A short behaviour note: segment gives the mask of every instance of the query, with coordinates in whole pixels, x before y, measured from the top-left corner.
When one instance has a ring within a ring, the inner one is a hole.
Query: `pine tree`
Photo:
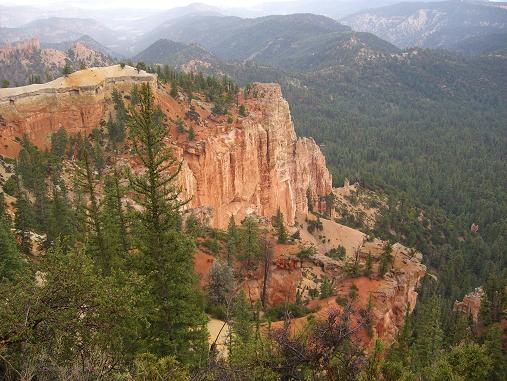
[[[414,347],[416,359],[415,363],[422,368],[431,364],[432,361],[437,357],[439,352],[442,347],[443,339],[443,332],[440,323],[440,300],[435,297],[434,296],[420,305],[418,314],[414,328],[417,333],[414,343]]]
[[[178,94],[176,82],[174,81],[172,81],[171,84],[171,88],[170,93],[171,97],[176,98]]]
[[[251,338],[253,334],[252,324],[253,316],[253,312],[252,307],[245,293],[242,289],[235,300],[232,313],[233,317],[231,324],[232,328],[232,342],[247,343]]]
[[[30,255],[32,250],[32,243],[30,233],[34,223],[34,218],[32,206],[24,193],[18,188],[17,196],[15,205],[15,219],[14,224],[17,232],[20,251],[25,254]]]
[[[111,258],[107,257],[107,253],[105,249],[105,242],[103,230],[103,223],[101,219],[100,205],[96,189],[98,181],[95,175],[89,153],[89,148],[85,148],[83,152],[83,160],[81,164],[77,169],[76,174],[76,181],[88,199],[85,208],[84,222],[88,227],[88,248],[95,260],[106,274],[110,272]]]
[[[229,221],[227,231],[226,251],[227,255],[227,262],[230,266],[232,264],[232,260],[237,256],[238,252],[239,236],[239,232],[235,221],[234,216],[231,215]]]
[[[124,195],[124,190],[120,183],[118,171],[115,166],[113,174],[107,177],[104,182],[104,197],[103,206],[101,212],[101,219],[103,223],[105,250],[105,255],[109,260],[112,265],[117,264],[126,258],[130,247],[127,226],[127,218],[123,209],[122,203],[122,199]]]
[[[66,187],[62,179],[58,174],[54,174],[51,178],[52,184],[51,193],[51,197],[48,201],[48,206],[46,247],[51,247],[56,241],[61,242],[61,245],[64,250],[68,250],[73,246],[75,237],[74,232],[75,226],[73,222],[73,216],[71,208],[69,204]]]
[[[488,327],[488,330],[485,336],[484,344],[488,355],[492,361],[492,367],[490,380],[507,380],[507,350],[504,345],[502,324],[496,323]]]
[[[270,277],[271,267],[271,261],[273,254],[273,249],[272,245],[267,236],[267,232],[265,232],[261,240],[261,248],[263,268],[263,284],[262,288],[261,299],[262,307],[266,308],[268,297],[268,282]]]
[[[215,305],[227,305],[231,302],[234,290],[235,283],[233,269],[227,264],[218,259],[213,264],[210,270],[207,290],[208,300],[211,303]]]
[[[238,258],[242,261],[245,268],[250,269],[254,267],[257,263],[260,254],[260,250],[259,227],[257,222],[254,217],[247,217],[243,222],[240,231],[239,250],[239,254]]]
[[[116,115],[114,122],[110,114],[108,125],[108,130],[109,136],[113,143],[114,144],[120,143],[124,141],[125,137],[125,128],[127,121],[128,116],[128,112],[126,108],[120,93],[117,89],[114,89],[112,93],[112,98]]]
[[[176,121],[177,132],[180,133],[186,132],[185,131],[185,126],[183,121],[179,116]]]
[[[9,216],[7,215],[4,194],[0,192],[0,282],[4,279],[13,279],[16,274],[20,271],[22,265],[17,248],[15,238],[11,231],[12,227],[12,222]]]
[[[276,217],[275,222],[275,228],[277,233],[278,239],[278,243],[283,244],[287,242],[288,235],[285,226],[283,213],[281,212],[280,208],[278,208]]]
[[[66,77],[72,73],[73,71],[72,66],[71,68],[70,62],[66,59],[65,65],[62,70],[62,74]]]
[[[369,252],[366,261],[364,270],[364,274],[366,277],[370,277],[372,272],[373,263],[373,259],[370,253]]]
[[[507,304],[507,294],[506,292],[507,282],[503,277],[491,273],[483,287],[484,289],[485,295],[482,299],[480,309],[480,317],[482,322],[487,325],[500,321],[504,310]]]
[[[188,140],[191,141],[195,140],[196,137],[195,132],[195,131],[191,125],[188,130]]]
[[[392,244],[388,242],[388,243],[385,244],[383,251],[381,254],[380,259],[379,271],[381,276],[384,277],[387,272],[389,271],[393,261],[394,261],[394,258],[392,254],[393,249],[392,248]]]
[[[66,132],[64,128],[60,126],[60,129],[55,133],[51,135],[51,153],[56,157],[61,160],[65,157],[65,153],[67,148],[68,141],[68,137]]]
[[[313,202],[313,198],[312,193],[310,187],[308,187],[306,192],[307,204],[309,212],[313,212],[314,207]]]
[[[146,343],[151,352],[161,355],[174,355],[181,361],[192,366],[198,366],[206,354],[207,344],[206,318],[203,311],[202,297],[197,289],[192,254],[194,245],[192,240],[181,232],[179,210],[185,202],[180,200],[180,192],[174,182],[181,169],[181,165],[163,141],[166,135],[166,130],[162,123],[160,114],[154,104],[154,100],[149,85],[143,85],[141,89],[139,107],[130,107],[128,124],[134,149],[145,170],[141,175],[130,174],[130,181],[136,200],[144,209],[139,214],[141,232],[137,236],[139,251],[139,271],[146,276],[152,302],[154,307],[147,315],[150,325],[145,337]]]

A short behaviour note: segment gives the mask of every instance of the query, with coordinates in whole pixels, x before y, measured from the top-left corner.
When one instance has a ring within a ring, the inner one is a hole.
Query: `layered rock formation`
[[[280,86],[275,84],[256,84],[257,97],[254,108],[240,126],[212,136],[185,147],[182,154],[185,162],[183,173],[183,186],[188,196],[192,196],[191,207],[207,205],[214,209],[213,226],[226,227],[230,216],[234,214],[239,222],[245,215],[254,213],[260,216],[272,217],[279,207],[289,224],[293,224],[297,212],[305,213],[308,211],[307,192],[308,188],[316,205],[320,197],[332,192],[332,180],[323,155],[314,141],[307,138],[297,139],[292,122],[288,104],[283,98]]]
[[[156,77],[142,71],[138,73],[134,68],[128,67],[122,68],[117,65],[109,67],[89,69],[77,72],[48,83],[25,86],[16,88],[0,89],[0,154],[8,156],[16,156],[19,150],[19,145],[17,141],[21,136],[26,135],[33,142],[40,147],[46,147],[49,143],[50,134],[62,127],[71,133],[89,134],[93,128],[98,127],[104,118],[108,100],[110,99],[113,88],[124,89],[130,89],[134,83],[149,83],[156,89]]]
[[[455,301],[454,306],[454,310],[465,314],[469,314],[472,318],[474,323],[478,323],[479,317],[480,308],[482,300],[485,294],[483,288],[479,287],[474,290],[474,291],[470,293],[465,295],[462,301]]]
[[[39,39],[35,38],[31,39],[14,43],[9,43],[4,46],[0,48],[0,61],[7,61],[12,55],[17,54],[22,54],[31,52],[35,50],[40,50],[40,44]]]
[[[426,266],[421,263],[422,255],[398,243],[392,246],[393,261],[391,269],[382,278],[379,273],[379,262],[386,243],[378,239],[364,241],[365,235],[361,232],[328,220],[323,220],[323,230],[316,231],[315,236],[324,238],[347,248],[347,256],[343,259],[334,259],[325,255],[326,247],[321,245],[315,245],[317,252],[313,257],[302,262],[298,259],[297,254],[300,249],[299,245],[275,245],[273,258],[268,283],[267,302],[271,305],[276,305],[284,302],[295,303],[297,294],[304,301],[308,301],[308,307],[318,309],[314,314],[321,319],[326,319],[330,310],[343,308],[339,301],[350,300],[351,289],[355,289],[356,296],[352,303],[358,309],[371,307],[372,327],[373,336],[368,336],[365,328],[358,335],[366,344],[375,336],[382,338],[386,343],[391,343],[404,323],[406,315],[411,313],[416,306],[418,294],[416,290],[419,283],[426,273]],[[262,268],[243,285],[251,300],[258,300],[262,292],[263,277]],[[360,267],[364,269],[367,257],[371,256],[373,264],[370,276],[352,276],[346,269],[346,264],[355,259],[355,251],[359,254]],[[334,286],[334,293],[339,297],[333,296],[324,299],[315,298],[315,290],[320,290],[322,278],[327,277]],[[307,321],[307,317],[294,319],[292,323],[295,329],[303,328]],[[302,242],[315,243],[306,233],[307,225],[303,223],[301,231]],[[280,326],[284,323],[278,322],[274,326]]]
[[[239,221],[249,214],[270,217],[280,208],[289,224],[294,224],[296,213],[306,213],[308,208],[307,191],[311,195],[314,205],[318,205],[319,199],[332,191],[332,181],[323,156],[319,148],[312,139],[296,137],[287,102],[283,98],[280,86],[273,84],[257,84],[255,90],[257,97],[248,101],[249,116],[241,119],[235,126],[206,123],[195,142],[175,142],[175,151],[184,162],[180,179],[185,197],[192,199],[188,208],[207,207],[212,209],[210,221],[213,226],[224,228],[232,214]],[[51,133],[63,126],[70,133],[88,134],[107,119],[107,112],[111,105],[111,92],[115,88],[125,95],[129,93],[133,84],[150,83],[169,120],[184,109],[185,102],[178,103],[168,96],[162,87],[157,89],[156,76],[128,67],[122,68],[118,65],[106,68],[87,69],[42,85],[34,85],[0,90],[0,154],[14,157],[19,151],[19,138],[24,135],[40,147],[47,147]]]
[[[95,41],[77,41],[72,43],[67,46],[61,45],[57,45],[51,48],[41,48],[38,38],[33,38],[27,40],[9,44],[0,48],[0,81],[8,80],[10,87],[22,86],[26,84],[47,82],[61,75],[63,67],[67,64],[74,70],[78,70],[84,67],[97,67],[107,66],[113,63],[112,59],[100,51],[100,47],[93,48]]]
[[[426,273],[426,268],[421,262],[421,255],[412,256],[409,250],[401,245],[397,244],[393,248],[395,255],[395,262],[393,268],[382,281],[379,287],[372,294],[374,328],[377,335],[390,342],[394,339],[399,329],[403,326],[407,313],[411,314],[416,305],[418,294],[416,290],[420,280]]]

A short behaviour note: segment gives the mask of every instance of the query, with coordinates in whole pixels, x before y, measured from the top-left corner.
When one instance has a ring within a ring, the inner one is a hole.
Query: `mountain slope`
[[[355,30],[373,33],[400,47],[409,47],[414,46],[434,48],[450,47],[465,39],[476,36],[501,32],[507,30],[507,10],[481,3],[462,1],[445,1],[441,2],[400,3],[391,6],[363,11],[344,18],[340,21]]]
[[[72,43],[64,49],[58,49],[49,47],[41,48],[38,38],[25,41],[8,45],[0,49],[0,80],[8,80],[11,87],[24,85],[33,82],[39,83],[49,81],[61,75],[63,67],[68,63],[73,70],[75,70],[85,67],[107,66],[113,63],[112,59],[106,55],[89,47],[81,41],[77,41]]]
[[[267,49],[275,50],[280,56],[292,44],[302,39],[328,33],[348,31],[350,29],[326,17],[308,14],[297,14],[286,16],[271,16],[252,19],[244,19],[237,17],[210,17],[193,15],[169,21],[161,25],[148,34],[137,44],[136,48],[141,50],[161,38],[166,38],[174,41],[186,43],[197,43],[223,59],[247,59]]]
[[[452,47],[452,49],[462,53],[471,54],[494,54],[507,55],[507,33],[500,33],[496,34],[493,34],[481,36],[475,36],[464,40]]]
[[[220,16],[221,13],[219,8],[199,3],[193,3],[189,5],[181,7],[177,7],[142,18],[138,20],[134,20],[132,24],[141,30],[148,32],[167,21],[191,15],[212,16]]]
[[[78,40],[82,35],[87,35],[109,48],[114,47],[117,41],[117,36],[115,32],[93,19],[69,18],[51,17],[51,18],[35,20],[21,27],[15,28],[0,28],[0,42],[14,42],[28,39],[35,36],[43,43],[59,43],[67,41]]]
[[[195,44],[189,45],[172,41],[167,39],[161,39],[154,43],[133,58],[136,61],[143,61],[147,63],[158,64],[167,64],[173,67],[179,67],[191,61],[199,61],[211,63],[217,61],[213,55],[202,48]]]
[[[292,0],[294,1],[272,2],[267,2],[253,7],[253,11],[258,13],[259,16],[276,14],[309,13],[319,14],[338,19],[365,9],[376,8],[391,5],[400,1],[398,0],[314,0],[310,1],[304,0]]]
[[[83,35],[77,39],[69,41],[65,41],[57,43],[41,43],[42,47],[47,48],[51,48],[64,51],[72,48],[75,44],[80,43],[95,51],[104,55],[118,58],[119,54],[108,48],[91,37],[87,35]]]

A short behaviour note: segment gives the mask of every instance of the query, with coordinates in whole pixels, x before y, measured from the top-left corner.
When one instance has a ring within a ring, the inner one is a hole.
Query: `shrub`
[[[297,318],[302,317],[309,314],[317,311],[317,308],[309,308],[305,306],[286,302],[282,304],[272,307],[266,310],[265,317],[269,320],[275,321],[278,320],[283,320],[288,314],[292,318]]]
[[[211,253],[216,254],[220,251],[220,246],[219,242],[215,239],[210,239],[201,243],[202,246],[210,251]]]
[[[342,260],[346,257],[346,250],[344,246],[340,245],[336,248],[334,248],[327,252],[325,255],[333,259]]]

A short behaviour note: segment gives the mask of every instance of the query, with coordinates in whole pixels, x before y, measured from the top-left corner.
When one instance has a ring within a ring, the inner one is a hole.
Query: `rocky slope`
[[[0,80],[8,80],[11,87],[18,86],[30,83],[39,83],[49,81],[61,75],[63,67],[68,63],[73,70],[78,70],[84,67],[101,66],[107,66],[113,63],[112,59],[108,56],[90,47],[90,44],[79,40],[72,42],[67,49],[59,49],[51,47],[42,48],[38,38],[21,41],[16,43],[8,44],[0,48]]]
[[[122,69],[119,65],[105,68],[97,68],[80,71],[45,84],[35,84],[16,88],[0,89],[0,154],[14,157],[19,151],[18,139],[25,134],[39,147],[46,147],[49,143],[49,136],[62,126],[71,133],[77,133],[88,134],[92,129],[97,127],[103,119],[113,88],[126,89],[130,90],[133,83],[152,83],[155,89],[156,80],[153,76],[129,67]]]
[[[307,190],[309,189],[315,205],[319,204],[319,199],[332,191],[331,177],[326,167],[325,159],[319,148],[312,139],[296,138],[287,102],[283,98],[280,87],[274,84],[257,84],[255,89],[258,97],[247,101],[248,117],[238,119],[236,125],[230,125],[224,121],[215,121],[209,111],[209,105],[196,103],[198,117],[196,122],[187,118],[186,123],[197,131],[196,141],[174,141],[175,151],[184,161],[181,182],[186,197],[191,198],[190,207],[208,207],[212,209],[211,223],[217,227],[225,227],[231,214],[237,216],[238,221],[251,212],[271,218],[279,207],[291,225],[294,221],[297,212],[307,212]],[[161,85],[156,91],[156,77],[128,66],[123,69],[119,65],[106,68],[97,68],[81,71],[47,84],[0,90],[0,113],[2,117],[0,124],[0,154],[15,156],[20,148],[16,140],[25,133],[38,146],[47,146],[50,133],[62,126],[71,133],[88,133],[106,119],[111,105],[111,93],[114,87],[126,96],[134,83],[148,82],[152,85],[162,109],[171,121],[178,115],[185,117],[187,102],[176,102]]]
[[[400,47],[411,47],[415,46],[430,48],[452,47],[461,41],[471,37],[503,32],[507,29],[507,11],[498,7],[491,6],[485,3],[462,1],[445,1],[441,2],[425,2],[403,3],[376,9],[365,10],[344,18],[340,21],[355,30],[372,33]]]
[[[323,319],[327,318],[328,312],[334,309],[341,309],[344,301],[351,300],[351,290],[354,289],[356,294],[352,302],[357,309],[372,306],[372,337],[377,336],[389,343],[394,339],[399,328],[403,326],[406,314],[412,312],[416,305],[418,295],[416,289],[421,279],[426,273],[426,268],[421,261],[421,254],[399,244],[393,244],[393,262],[390,270],[383,278],[379,274],[379,263],[381,254],[386,243],[377,239],[367,240],[367,236],[359,231],[322,218],[323,229],[312,233],[307,232],[307,226],[303,220],[315,218],[309,214],[298,218],[302,241],[306,244],[313,244],[316,240],[329,239],[336,248],[339,243],[346,248],[346,257],[342,259],[334,259],[324,254],[327,247],[320,245],[315,245],[317,252],[312,258],[300,262],[296,255],[301,247],[297,245],[276,245],[269,280],[268,302],[273,306],[284,302],[295,303],[297,294],[311,308],[315,310],[314,315]],[[261,270],[245,283],[245,289],[252,300],[258,300],[262,291],[263,280]],[[352,276],[347,270],[347,264],[356,259],[356,254],[361,269],[365,268],[366,261],[369,255],[373,262],[371,274],[366,277],[362,272],[357,276]],[[324,278],[330,279],[334,295],[323,299],[314,296],[317,289],[317,296]],[[308,316],[292,320],[293,326],[297,329],[307,324]],[[367,342],[371,339],[365,330],[358,335]],[[275,322],[275,327],[283,325]]]
[[[276,245],[269,280],[269,303],[273,306],[286,301],[294,302],[298,291],[310,306],[321,308],[316,314],[323,317],[330,308],[340,308],[336,297],[321,300],[311,295],[311,290],[318,290],[324,276],[332,280],[334,293],[346,298],[352,287],[358,288],[357,306],[365,307],[372,300],[374,321],[373,332],[389,341],[403,323],[406,313],[414,308],[417,296],[415,289],[425,270],[418,254],[398,244],[393,246],[394,265],[384,278],[378,277],[378,262],[385,243],[378,240],[369,240],[364,233],[325,219],[321,230],[310,232],[308,222],[316,217],[308,213],[308,190],[316,210],[325,210],[324,197],[333,191],[331,177],[320,149],[312,139],[296,137],[288,105],[278,84],[255,84],[253,90],[257,95],[240,101],[246,106],[247,116],[240,116],[235,110],[231,110],[231,120],[211,114],[209,104],[199,99],[199,95],[191,102],[193,113],[189,115],[189,102],[181,92],[176,98],[169,96],[170,87],[157,83],[156,76],[127,66],[118,66],[84,70],[46,84],[0,90],[0,155],[15,156],[19,149],[17,139],[25,133],[38,147],[48,147],[50,134],[62,126],[71,133],[88,134],[93,128],[102,125],[112,107],[111,92],[116,88],[127,100],[133,84],[148,83],[155,93],[157,102],[167,118],[167,142],[183,162],[179,180],[185,197],[192,199],[187,207],[193,212],[205,214],[212,226],[224,228],[232,214],[239,222],[245,215],[254,214],[267,223],[280,207],[288,224],[301,231],[301,243],[315,245],[317,253],[312,259],[300,262],[296,256],[300,248],[298,244]],[[369,277],[351,278],[346,269],[348,263],[356,257],[363,268],[369,256],[373,258],[373,268]],[[246,274],[243,285],[252,299],[260,298],[262,273]],[[203,286],[215,257],[199,252],[196,257],[196,267]],[[195,129],[196,140],[188,140],[185,134],[178,133],[173,122],[178,117],[183,118],[186,127]],[[135,170],[138,164],[130,152],[127,145],[119,159]],[[345,246],[347,255],[341,259],[332,259],[325,253],[340,245]],[[306,317],[294,320],[296,326],[306,321]]]

